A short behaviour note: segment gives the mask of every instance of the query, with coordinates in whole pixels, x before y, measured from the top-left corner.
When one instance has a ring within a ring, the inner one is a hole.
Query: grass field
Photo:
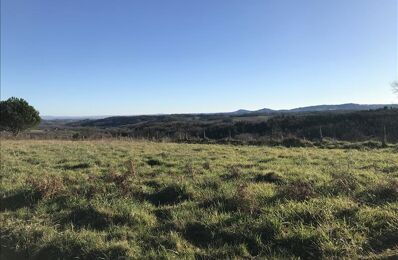
[[[273,258],[277,259],[296,258],[309,259],[332,258],[369,258],[398,257],[398,153],[396,148],[366,150],[303,148],[277,148],[220,145],[204,145],[117,141],[13,141],[1,140],[1,233],[2,259],[118,259],[178,259]]]

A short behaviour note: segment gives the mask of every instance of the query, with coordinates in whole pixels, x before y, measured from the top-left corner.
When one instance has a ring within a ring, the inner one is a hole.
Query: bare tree
[[[387,147],[387,134],[385,120],[384,118],[383,122],[384,120],[383,129],[383,134],[382,143],[383,147]],[[398,81],[395,81],[391,83],[391,85],[393,93],[395,93],[398,97]]]
[[[393,81],[395,82],[391,83],[392,89],[394,93],[398,95],[398,81]]]

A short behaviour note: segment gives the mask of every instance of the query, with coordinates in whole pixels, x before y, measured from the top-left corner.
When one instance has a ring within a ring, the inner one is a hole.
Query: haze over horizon
[[[246,2],[225,0],[190,2],[180,0],[164,1],[157,0],[141,1],[91,1],[5,0],[1,2],[1,100],[14,96],[24,98],[39,110],[41,115],[60,116],[129,115],[154,114],[230,112],[240,109],[256,110],[261,108],[286,109],[313,105],[353,103],[366,104],[387,104],[396,103],[389,84],[398,78],[397,62],[398,58],[398,6],[396,0],[306,1],[282,0],[265,1],[251,0]]]

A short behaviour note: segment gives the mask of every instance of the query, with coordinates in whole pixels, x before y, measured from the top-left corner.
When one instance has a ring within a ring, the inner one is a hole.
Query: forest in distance
[[[368,141],[398,143],[398,108],[394,106],[386,106],[379,109],[373,110],[353,111],[349,110],[295,112],[289,113],[284,112],[276,113],[263,112],[243,113],[195,114],[128,116],[109,117],[101,119],[72,120],[74,119],[43,120],[37,131],[30,132],[26,135],[35,138],[86,139],[111,138],[130,138],[156,140],[165,140],[179,142],[220,143],[253,144],[283,145],[292,146],[304,146],[315,143],[331,141],[338,142],[363,142]]]

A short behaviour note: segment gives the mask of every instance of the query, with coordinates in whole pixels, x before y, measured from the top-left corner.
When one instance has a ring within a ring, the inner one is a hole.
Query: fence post
[[[387,146],[387,138],[386,127],[384,124],[383,129],[383,133],[382,146],[385,147]]]

